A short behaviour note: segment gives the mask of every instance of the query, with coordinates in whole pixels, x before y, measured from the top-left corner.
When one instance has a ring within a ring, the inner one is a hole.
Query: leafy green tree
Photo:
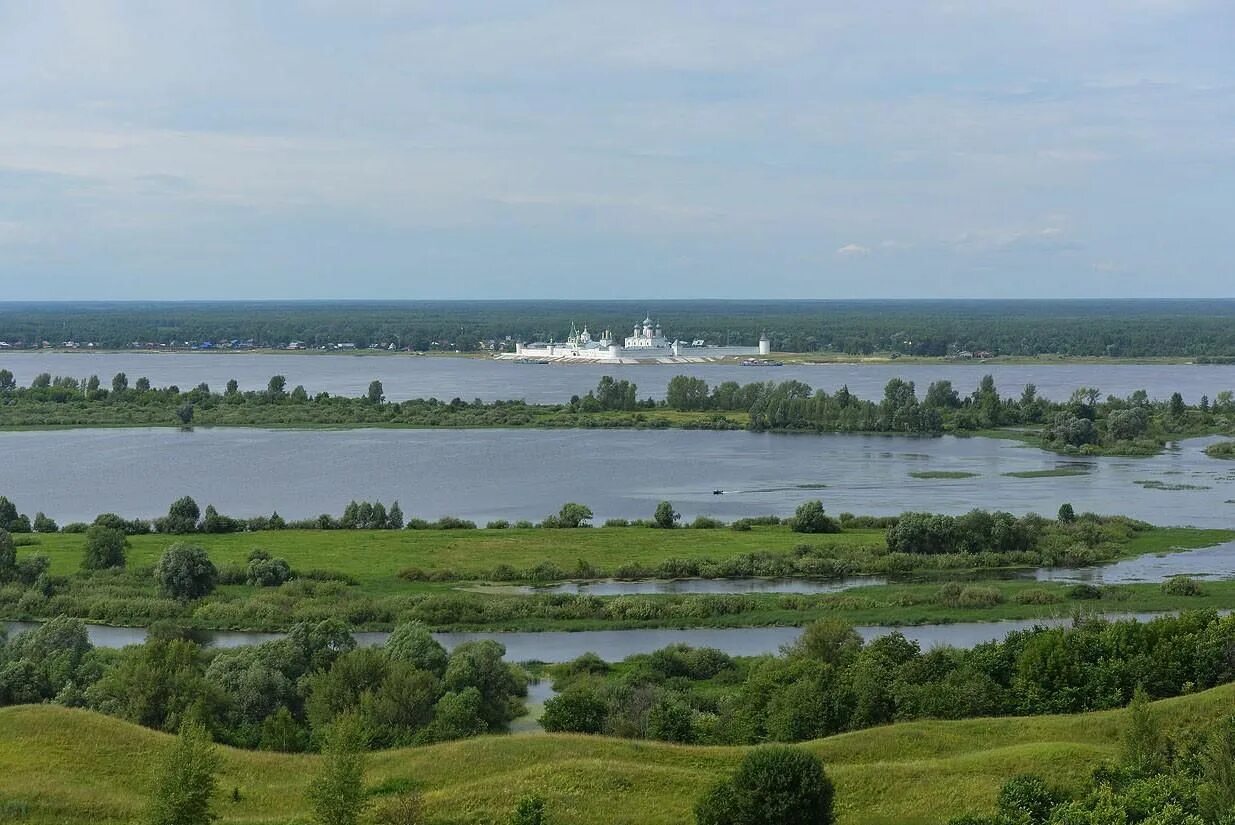
[[[144,393],[149,391],[151,387],[149,379],[143,376],[144,377],[139,377],[135,383],[134,389],[138,392]]]
[[[793,532],[816,534],[841,532],[841,527],[836,520],[826,515],[821,501],[817,500],[805,502],[797,507],[794,517],[790,521],[790,527]]]
[[[174,731],[191,718],[208,717],[217,711],[222,701],[218,691],[209,684],[203,675],[199,647],[189,640],[154,638],[142,645],[125,650],[117,663],[106,670],[100,679],[86,690],[86,702],[90,708],[159,730]]]
[[[801,635],[789,650],[791,654],[838,667],[850,664],[858,655],[862,648],[862,639],[851,625],[841,619],[825,618],[816,621],[806,626]]]
[[[434,717],[423,738],[427,741],[446,741],[474,736],[487,732],[487,725],[481,714],[483,700],[480,691],[473,686],[458,692],[447,692],[441,696],[434,709]]]
[[[385,528],[393,530],[400,530],[405,526],[404,515],[400,506],[398,500],[394,500],[389,510],[387,516]]]
[[[225,394],[226,397],[235,397],[239,395],[238,382],[234,379],[229,379],[226,385]]]
[[[391,662],[385,675],[375,691],[361,699],[361,708],[370,730],[374,731],[374,746],[389,747],[412,744],[417,736],[432,720],[436,703],[441,693],[441,681],[433,674],[401,662]]]
[[[653,517],[653,521],[656,527],[664,529],[670,529],[676,527],[682,515],[674,509],[672,504],[668,501],[661,501],[656,508]]]
[[[11,535],[7,530],[0,528],[0,583],[8,581],[15,575],[16,567],[16,547]]]
[[[732,778],[716,785],[701,798],[695,809],[697,825],[764,825],[771,822],[780,825],[831,825],[835,822],[833,810],[833,787],[817,757],[801,749],[779,746],[763,746],[749,752]]]
[[[558,514],[545,520],[544,526],[571,529],[586,526],[594,517],[592,510],[585,505],[573,502],[564,504]]]
[[[1163,737],[1159,721],[1155,718],[1148,695],[1142,686],[1137,685],[1126,712],[1126,724],[1121,739],[1121,756],[1123,763],[1133,770],[1146,775],[1160,771],[1163,767],[1165,758]]]
[[[1214,726],[1200,754],[1201,783],[1198,789],[1199,807],[1207,822],[1224,822],[1223,817],[1230,818],[1235,811],[1235,716]]]
[[[15,504],[6,497],[0,494],[0,528],[11,533],[26,533],[31,532],[28,521],[25,516],[19,514]]]
[[[380,404],[385,400],[383,384],[380,380],[374,380],[369,384],[366,395],[366,400],[371,404]]]
[[[127,375],[123,372],[119,372],[113,376],[111,383],[112,392],[115,394],[121,394],[128,389],[128,380]]]
[[[310,785],[308,795],[315,821],[320,825],[355,825],[359,822],[367,803],[364,775],[366,766],[365,751],[368,745],[361,719],[355,714],[345,713],[332,724],[325,744],[321,769]]]
[[[0,369],[0,392],[8,392],[16,389],[16,382],[13,373],[7,369]]]
[[[183,601],[187,601],[204,597],[213,591],[218,581],[218,572],[205,550],[199,546],[178,542],[166,549],[155,566],[154,576],[163,595]]]
[[[176,415],[182,426],[187,426],[192,423],[195,410],[194,405],[190,402],[186,402],[178,407],[176,411]]]
[[[604,728],[608,707],[607,703],[595,684],[588,680],[573,683],[561,692],[545,702],[541,723],[542,727],[548,732],[600,733]]]
[[[668,742],[688,743],[694,740],[693,711],[684,701],[671,694],[664,696],[652,706],[648,714],[647,727],[648,738]]]
[[[448,691],[459,692],[471,687],[477,688],[481,696],[480,715],[490,731],[503,731],[522,708],[521,697],[526,696],[526,682],[520,670],[504,661],[505,648],[493,639],[462,643],[452,652],[443,679],[443,686]]]
[[[292,572],[287,561],[281,558],[273,558],[263,550],[253,550],[248,557],[246,583],[252,586],[261,587],[277,587],[292,579]]]
[[[1168,405],[1169,414],[1173,417],[1178,418],[1183,416],[1187,409],[1180,392],[1173,392],[1169,400]]]
[[[377,648],[365,647],[352,650],[339,656],[328,670],[316,672],[307,678],[305,689],[308,696],[305,706],[306,715],[317,736],[327,730],[342,714],[358,712],[364,695],[376,693],[389,670],[389,661],[383,651]]]
[[[215,791],[219,757],[206,729],[199,724],[187,722],[182,725],[175,741],[167,750],[157,766],[154,787],[145,818],[147,825],[209,825],[216,819],[211,810],[211,799]]]
[[[682,375],[674,377],[669,381],[666,392],[666,405],[672,409],[687,411],[704,410],[708,408],[710,400],[708,384],[703,379]]]
[[[58,532],[58,526],[55,521],[50,518],[40,511],[36,513],[33,523],[33,528],[36,533],[53,533]]]
[[[1060,505],[1057,518],[1059,522],[1066,524],[1070,524],[1076,521],[1076,514],[1071,503],[1066,502]]]
[[[184,496],[171,503],[167,516],[157,521],[157,526],[160,532],[171,534],[185,534],[197,532],[201,512],[195,500],[189,496]]]
[[[273,400],[279,400],[285,397],[286,393],[286,378],[281,375],[274,375],[269,379],[267,389],[267,396]]]
[[[387,656],[393,661],[406,663],[414,667],[434,674],[440,678],[445,674],[448,662],[448,656],[444,647],[434,639],[426,626],[420,622],[405,622],[396,626],[384,645]]]
[[[126,562],[126,549],[129,544],[124,533],[116,529],[95,524],[85,531],[85,550],[81,564],[83,569],[92,570],[99,570],[124,567]]]
[[[262,721],[258,748],[262,750],[290,753],[304,751],[308,745],[308,738],[304,729],[296,720],[286,705],[281,705],[275,712]]]

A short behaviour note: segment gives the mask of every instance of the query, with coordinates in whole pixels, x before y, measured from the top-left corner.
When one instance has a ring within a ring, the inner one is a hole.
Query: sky
[[[1235,4],[1227,0],[828,0],[749,2],[308,0],[304,2],[0,0],[0,299],[1176,297],[1235,297]]]

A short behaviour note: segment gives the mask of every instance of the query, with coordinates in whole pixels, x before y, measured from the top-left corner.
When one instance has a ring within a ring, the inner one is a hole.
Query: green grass
[[[755,526],[751,531],[630,528],[600,528],[569,530],[533,529],[346,531],[295,530],[171,537],[153,534],[130,537],[129,567],[153,565],[166,547],[174,541],[185,540],[206,548],[215,564],[244,563],[249,552],[258,547],[287,560],[296,570],[325,569],[346,573],[374,592],[385,592],[407,586],[396,577],[399,571],[413,566],[427,571],[448,570],[467,575],[480,575],[503,563],[522,570],[547,560],[571,570],[579,559],[608,570],[630,562],[653,566],[669,558],[721,560],[756,551],[785,552],[802,543],[834,547],[839,554],[885,548],[884,530],[850,530],[840,534],[804,535],[779,526]],[[68,574],[78,570],[84,547],[83,534],[49,534],[35,536],[37,542],[26,549],[50,556],[53,574]]]
[[[917,479],[963,479],[977,477],[979,474],[971,472],[961,471],[926,470],[928,471],[914,471],[909,473],[910,477]]]
[[[1089,474],[1089,469],[1078,467],[1057,467],[1055,468],[1038,470],[1010,472],[1002,474],[1007,477],[1026,479],[1083,476]]]
[[[801,542],[819,543],[839,557],[865,566],[887,563],[881,530],[805,536],[781,527],[760,527],[746,533],[724,530],[656,530],[644,528],[601,528],[586,530],[324,531],[291,531],[186,537],[205,546],[218,566],[241,563],[256,546],[287,559],[296,570],[331,569],[354,577],[354,586],[295,581],[282,588],[258,588],[240,584],[223,586],[206,599],[183,604],[159,597],[148,569],[175,537],[133,536],[128,571],[85,578],[72,575],[66,588],[46,602],[29,602],[20,586],[0,589],[0,618],[44,618],[64,614],[107,624],[143,625],[161,617],[204,629],[282,630],[301,620],[334,615],[361,629],[388,629],[401,620],[420,619],[439,629],[574,630],[658,627],[795,626],[833,615],[855,624],[897,625],[1068,616],[1075,608],[1117,611],[1163,611],[1205,607],[1226,608],[1235,598],[1235,582],[1206,582],[1201,597],[1169,596],[1154,584],[1124,586],[1108,592],[1101,602],[1072,602],[1066,585],[1000,578],[999,568],[974,569],[977,558],[955,555],[928,557],[935,571],[918,570],[929,581],[856,588],[839,593],[812,595],[752,594],[712,598],[688,595],[654,595],[585,600],[586,608],[559,602],[553,596],[522,596],[508,587],[485,587],[475,580],[406,581],[396,574],[406,567],[464,575],[491,570],[499,561],[526,568],[549,558],[568,571],[579,557],[608,570],[631,559],[651,566],[664,558],[723,558],[757,548],[786,550]],[[1235,531],[1158,528],[1134,533],[1117,548],[1122,557],[1209,546],[1235,538]],[[53,559],[53,573],[72,574],[79,566],[84,538],[79,534],[25,536],[20,554],[43,553]],[[968,607],[939,602],[939,588],[952,578],[996,590],[1000,598]],[[1045,590],[1046,600],[1024,596],[1026,590]]]
[[[1161,491],[1201,491],[1211,489],[1209,486],[1201,485],[1195,485],[1184,483],[1173,483],[1153,479],[1149,480],[1136,480],[1134,483],[1146,489]]]
[[[503,823],[522,794],[536,793],[544,796],[554,825],[677,825],[691,821],[692,802],[711,782],[732,770],[744,752],[743,748],[693,747],[567,735],[512,735],[376,753],[368,760],[367,785],[393,787],[411,781],[423,789],[430,822],[440,825]],[[1070,715],[904,723],[836,736],[803,745],[821,758],[834,781],[839,820],[847,825],[941,825],[954,816],[991,809],[1001,783],[1015,774],[1034,771],[1061,787],[1076,791],[1095,766],[1116,756],[1126,710]],[[152,760],[171,741],[169,736],[91,712],[50,706],[21,706],[0,709],[0,799],[29,813],[16,821],[29,825],[121,825],[140,815]],[[317,756],[272,754],[221,748],[222,765],[215,809],[222,824],[308,822],[305,788],[320,760]],[[1201,693],[1153,703],[1154,712],[1169,732],[1200,729],[1230,714],[1235,686],[1229,685]],[[241,801],[231,802],[232,788],[240,789]]]

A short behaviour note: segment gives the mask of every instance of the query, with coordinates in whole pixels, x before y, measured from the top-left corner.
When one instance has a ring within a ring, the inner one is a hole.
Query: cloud
[[[1235,59],[1228,47],[1235,6],[1221,0],[1069,0],[843,4],[780,0],[767,4],[499,0],[437,4],[421,0],[118,3],[0,2],[0,294],[72,298],[78,282],[96,283],[101,296],[139,298],[154,280],[171,296],[211,288],[221,297],[275,297],[271,282],[295,283],[305,297],[431,296],[590,295],[611,282],[648,294],[876,295],[1009,294],[1124,294],[1127,279],[1088,262],[1135,260],[1146,290],[1225,293],[1229,266],[1221,245],[1235,173]],[[820,283],[818,272],[839,259],[855,259],[873,277]],[[1033,278],[975,277],[974,272],[1033,272]]]

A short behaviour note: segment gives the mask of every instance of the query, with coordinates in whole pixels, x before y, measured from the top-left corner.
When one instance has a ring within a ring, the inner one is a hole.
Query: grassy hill
[[[547,798],[556,825],[677,825],[691,821],[692,802],[706,785],[735,765],[743,749],[686,747],[579,736],[513,736],[481,738],[429,747],[374,753],[367,778],[378,793],[398,791],[412,782],[421,785],[433,823],[503,823],[520,795],[534,791]],[[1080,715],[906,723],[833,737],[804,745],[822,758],[835,781],[841,825],[931,825],[965,812],[989,809],[1000,784],[1011,775],[1032,770],[1068,788],[1084,781],[1092,767],[1116,753],[1124,710]],[[49,706],[0,708],[0,820],[37,825],[106,825],[128,821],[140,810],[152,757],[170,737],[95,713]],[[222,823],[289,823],[306,821],[304,789],[318,757],[225,750],[217,809]],[[1167,726],[1199,726],[1228,714],[1235,698],[1235,684],[1154,704]],[[242,801],[231,802],[231,789],[239,788]]]

